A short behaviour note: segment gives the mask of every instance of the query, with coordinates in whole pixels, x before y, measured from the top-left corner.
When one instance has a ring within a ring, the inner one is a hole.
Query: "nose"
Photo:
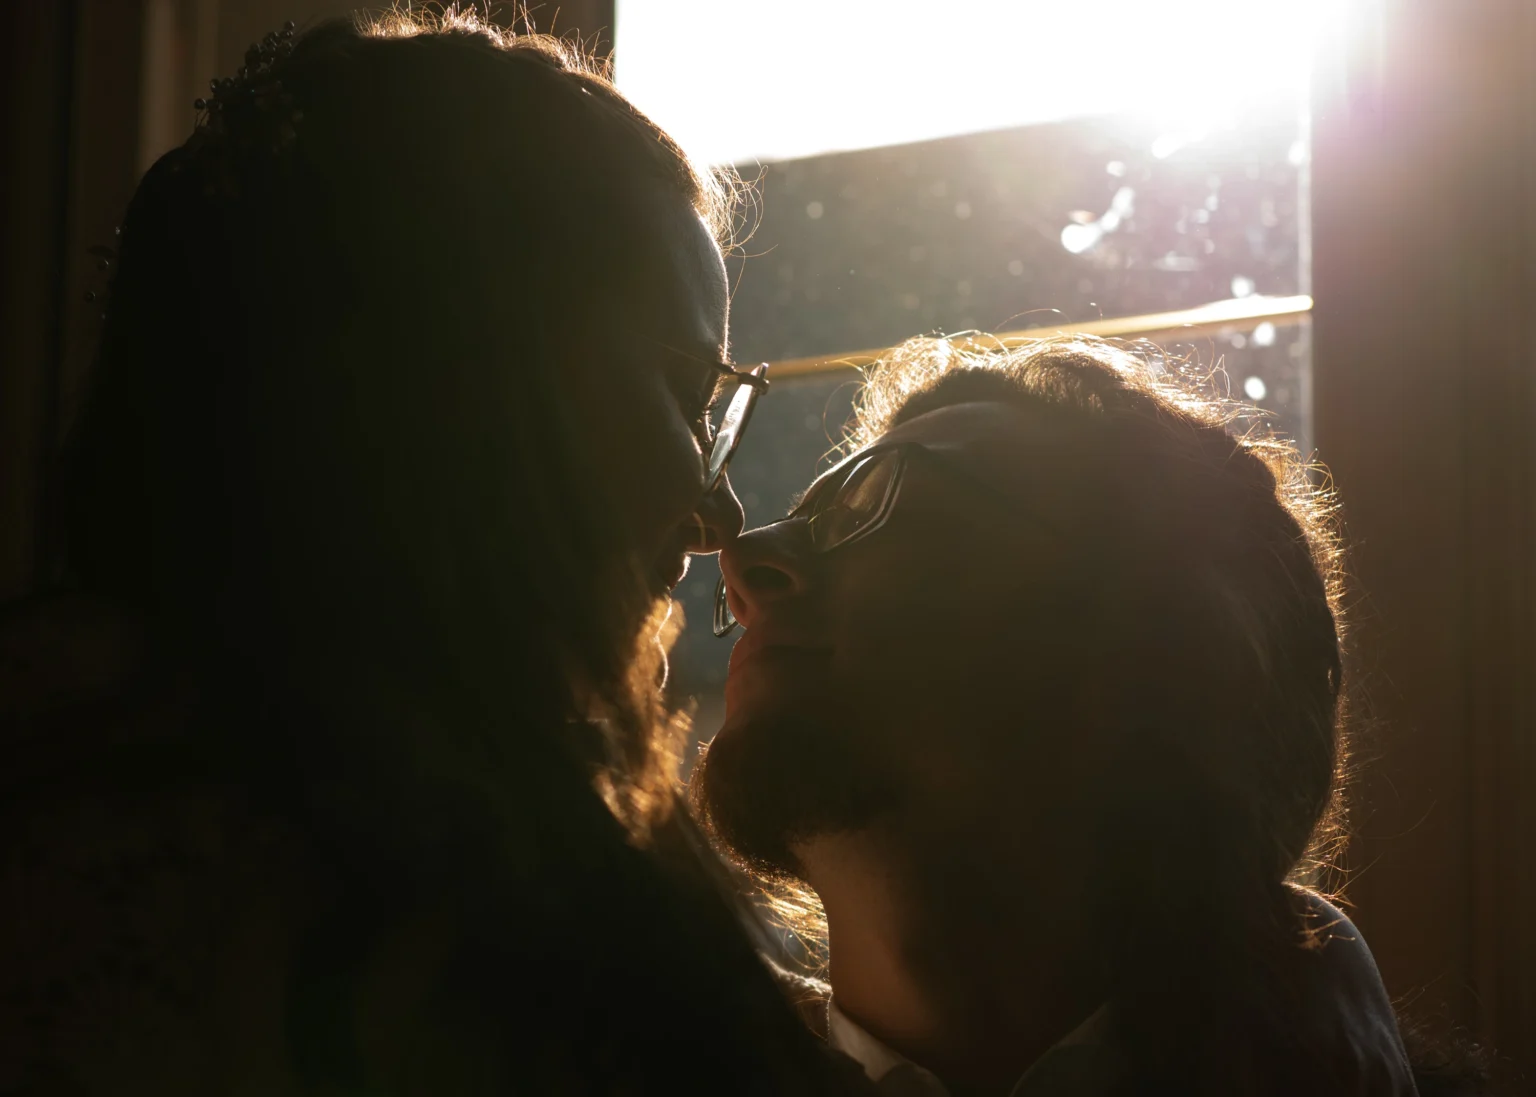
[[[688,536],[687,551],[696,554],[713,554],[739,536],[744,524],[744,512],[730,485],[728,478],[722,478],[720,484],[702,499],[693,516]]]
[[[803,518],[777,522],[746,533],[726,544],[721,553],[720,564],[732,613],[743,627],[750,629],[754,620],[769,606],[801,595],[808,589],[812,556]]]

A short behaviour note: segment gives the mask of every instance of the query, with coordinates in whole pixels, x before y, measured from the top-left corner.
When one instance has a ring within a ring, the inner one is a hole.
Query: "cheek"
[[[897,545],[881,546],[872,538],[865,558],[848,561],[835,594],[837,649],[845,658],[847,682],[869,704],[896,720],[916,714],[927,720],[940,710],[952,710],[974,691],[977,674],[989,674],[998,657],[997,626],[992,614],[996,594],[981,571],[962,555],[906,553]]]
[[[604,386],[606,406],[594,420],[606,422],[606,429],[593,433],[593,464],[604,481],[620,527],[626,533],[630,548],[648,557],[671,545],[676,530],[696,508],[702,478],[700,450],[693,434],[664,386],[649,384]]]
[[[1048,744],[1022,732],[1052,723],[1038,707],[1047,670],[1031,642],[1031,630],[1040,624],[1014,610],[1025,595],[979,553],[968,552],[944,565],[907,560],[899,571],[853,568],[838,589],[841,607],[836,624],[840,662],[837,688],[865,719],[874,748],[886,753],[907,788],[945,803],[977,802],[975,798],[996,799],[998,775],[1007,773],[1011,797],[1041,805],[1054,802],[1059,774],[1049,758]]]

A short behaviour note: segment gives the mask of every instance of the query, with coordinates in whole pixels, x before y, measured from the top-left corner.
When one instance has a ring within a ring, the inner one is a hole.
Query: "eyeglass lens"
[[[893,492],[901,454],[895,450],[885,450],[853,463],[839,485],[829,487],[813,508],[808,525],[813,547],[818,552],[826,552],[857,536],[882,518]]]
[[[759,394],[757,387],[746,383],[739,383],[725,409],[709,455],[705,478],[706,494],[718,487],[730,461],[742,438]],[[759,366],[752,371],[754,375],[761,376],[765,367]]]
[[[716,585],[712,624],[712,631],[717,638],[726,636],[735,628],[738,622],[730,607],[728,599],[728,587],[723,574]]]
[[[884,450],[850,464],[841,475],[839,482],[822,484],[808,511],[807,529],[815,552],[824,553],[878,526],[889,513],[899,484],[902,455],[899,450]],[[712,628],[717,638],[727,635],[738,623],[729,604],[727,584],[723,575],[716,586]]]

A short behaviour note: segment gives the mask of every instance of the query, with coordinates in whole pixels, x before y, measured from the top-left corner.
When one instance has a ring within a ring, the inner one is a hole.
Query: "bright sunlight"
[[[1335,21],[1344,0],[945,0],[780,0],[765,5],[741,0],[617,0],[617,79],[622,90],[698,157],[712,163],[777,160],[1097,114],[1132,112],[1153,115],[1176,127],[1205,128],[1261,106],[1303,102],[1312,50]]]

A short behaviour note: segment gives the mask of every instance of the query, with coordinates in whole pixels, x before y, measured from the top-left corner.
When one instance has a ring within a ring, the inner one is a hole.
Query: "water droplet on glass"
[[[1249,296],[1255,292],[1256,286],[1254,280],[1246,276],[1239,275],[1233,277],[1231,281],[1231,292],[1233,296],[1239,298]]]
[[[1266,321],[1257,325],[1252,334],[1252,341],[1256,346],[1267,347],[1274,344],[1276,337],[1276,329],[1273,323]]]
[[[1124,162],[1117,160],[1106,163],[1106,172],[1110,175],[1117,178],[1122,177],[1126,174],[1126,166]]]
[[[820,219],[823,215],[825,211],[823,203],[813,199],[806,207],[806,215],[813,220]]]
[[[1267,387],[1263,379],[1257,376],[1250,376],[1243,382],[1243,391],[1248,398],[1253,401],[1262,401],[1267,394]]]

